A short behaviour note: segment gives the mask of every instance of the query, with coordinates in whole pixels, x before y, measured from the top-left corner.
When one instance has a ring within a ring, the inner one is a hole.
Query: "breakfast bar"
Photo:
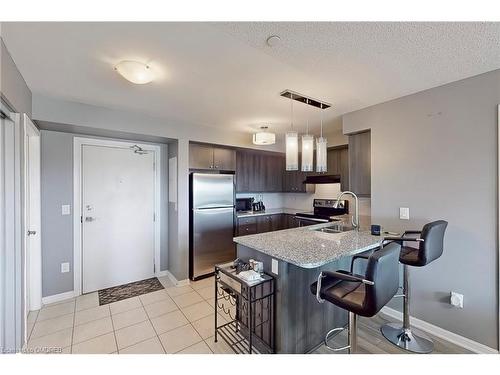
[[[237,245],[237,257],[245,262],[251,259],[263,262],[265,272],[276,278],[276,309],[275,336],[277,353],[307,353],[315,350],[323,341],[325,333],[332,328],[346,326],[348,319],[347,312],[330,304],[319,304],[310,290],[310,286],[317,278],[321,271],[326,270],[349,269],[352,255],[371,251],[379,246],[382,238],[362,229],[358,231],[341,223],[327,223],[311,226],[244,236],[233,238]]]

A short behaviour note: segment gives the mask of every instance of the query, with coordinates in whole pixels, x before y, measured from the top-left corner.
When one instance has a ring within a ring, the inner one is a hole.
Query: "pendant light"
[[[298,170],[298,133],[293,130],[293,93],[290,98],[291,104],[291,126],[290,130],[286,134],[286,171],[294,171]]]
[[[327,139],[323,137],[323,104],[321,104],[320,115],[320,121],[321,127],[320,136],[316,142],[316,172],[324,173],[327,172]]]
[[[306,134],[302,136],[302,157],[301,170],[304,172],[310,172],[314,170],[313,167],[314,140],[313,136],[309,134],[309,119],[307,119],[306,124]],[[309,104],[309,100],[307,99],[306,103]]]

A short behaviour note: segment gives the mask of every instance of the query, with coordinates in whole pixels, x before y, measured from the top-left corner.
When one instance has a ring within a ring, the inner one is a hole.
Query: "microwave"
[[[236,211],[252,211],[253,208],[252,205],[254,201],[254,198],[236,198]]]

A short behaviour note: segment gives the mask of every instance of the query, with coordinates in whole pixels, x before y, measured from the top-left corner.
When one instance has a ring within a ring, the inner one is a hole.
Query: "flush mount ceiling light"
[[[258,145],[270,145],[275,144],[275,134],[266,130],[269,128],[266,126],[262,126],[260,127],[261,131],[253,134],[253,144]]]
[[[149,83],[154,80],[154,75],[150,67],[146,64],[139,62],[135,61],[125,60],[117,64],[114,68],[119,74],[127,80],[135,84],[145,84]]]

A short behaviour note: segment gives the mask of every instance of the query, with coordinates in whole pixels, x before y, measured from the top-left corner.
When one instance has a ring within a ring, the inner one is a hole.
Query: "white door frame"
[[[161,188],[160,185],[161,172],[160,159],[160,147],[156,145],[139,143],[130,141],[120,141],[92,138],[74,137],[74,189],[73,210],[74,244],[73,269],[74,277],[74,296],[82,295],[82,228],[81,217],[83,216],[82,203],[82,170],[81,166],[82,160],[82,146],[86,145],[101,146],[126,149],[130,149],[132,146],[137,145],[143,149],[154,153],[154,176],[155,180],[154,185],[155,198],[154,207],[155,215],[154,232],[155,274],[158,275],[160,271],[160,238],[161,220],[160,197]]]
[[[497,169],[497,197],[498,195],[497,204],[497,230],[498,240],[497,244],[498,264],[498,272],[497,276],[498,284],[498,325],[497,350],[500,350],[500,104],[498,104],[497,109],[497,135],[498,139],[497,144]]]
[[[33,123],[26,114],[22,114],[23,147],[23,214],[22,245],[25,253],[24,262],[24,303],[24,314],[26,318],[29,311],[41,309],[42,300],[42,275],[41,252],[41,178],[40,130]],[[32,246],[28,246],[28,231],[36,231],[33,238],[34,241],[29,241]],[[33,198],[36,199],[34,213],[30,205]]]

